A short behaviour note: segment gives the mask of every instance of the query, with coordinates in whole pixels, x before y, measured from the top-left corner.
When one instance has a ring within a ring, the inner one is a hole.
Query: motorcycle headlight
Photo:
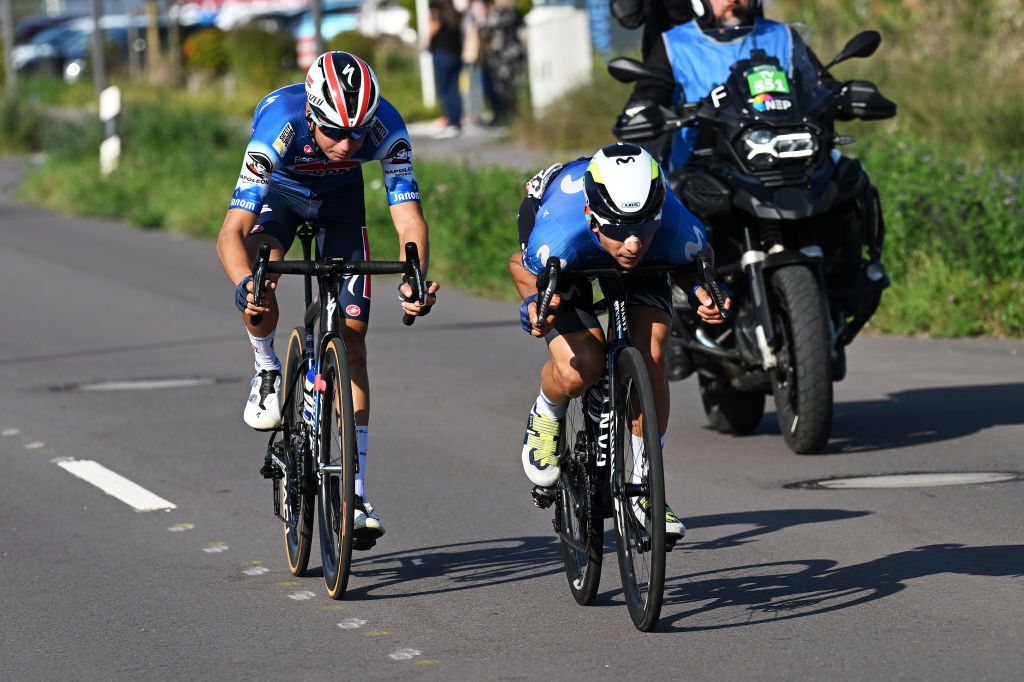
[[[812,157],[817,150],[817,139],[810,131],[800,131],[777,133],[770,129],[758,128],[747,131],[740,136],[740,154],[753,170],[766,170],[772,168],[782,159],[798,159]]]

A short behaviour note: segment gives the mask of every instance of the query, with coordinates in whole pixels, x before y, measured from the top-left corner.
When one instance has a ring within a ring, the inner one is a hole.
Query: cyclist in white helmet
[[[281,364],[273,345],[279,310],[274,293],[277,277],[270,275],[266,299],[259,306],[253,305],[251,263],[262,243],[271,244],[271,260],[282,260],[302,222],[311,221],[325,228],[318,238],[319,253],[358,261],[370,259],[365,213],[362,165],[370,161],[380,161],[387,199],[398,238],[400,259],[404,259],[404,243],[416,243],[425,273],[428,259],[428,227],[420,207],[420,195],[413,170],[410,139],[400,113],[381,95],[378,81],[368,63],[351,53],[336,51],[320,55],[309,69],[304,83],[287,86],[265,96],[256,107],[251,135],[231,202],[217,240],[218,257],[234,288],[234,302],[242,316],[255,357],[255,373],[242,417],[255,430],[271,430],[281,424]],[[366,498],[365,481],[369,412],[369,384],[367,375],[365,338],[369,316],[371,287],[368,275],[349,278],[341,288],[342,329],[352,381],[359,463],[356,485],[357,505],[355,516],[356,535],[374,539],[385,532],[379,518]],[[425,304],[403,299],[403,311],[414,316],[425,315],[436,301],[437,282],[431,285]],[[407,283],[400,290],[404,298],[412,293]],[[256,315],[263,315],[260,324],[251,323]]]
[[[512,256],[509,265],[514,283],[523,299],[519,314],[524,331],[547,341],[550,358],[540,372],[540,391],[530,411],[521,456],[524,471],[533,484],[546,488],[555,484],[560,473],[557,451],[562,419],[570,399],[581,395],[602,376],[606,356],[604,333],[594,311],[593,291],[576,286],[556,293],[552,301],[553,312],[545,320],[537,320],[537,277],[551,256],[560,257],[563,273],[578,267],[619,266],[628,270],[646,261],[675,266],[690,264],[708,245],[703,226],[666,187],[664,173],[650,154],[636,145],[622,142],[605,146],[594,155],[545,169],[527,183],[527,195],[520,206],[519,229],[522,250]],[[671,325],[671,289],[668,277],[638,275],[626,281],[632,342],[645,358],[655,395],[660,433],[664,439],[669,415],[669,395],[664,352]],[[698,301],[697,312],[704,321],[715,324],[724,321],[710,295],[699,286],[695,270],[692,277],[679,277],[677,282]],[[671,543],[684,535],[685,526],[670,508],[666,507],[666,536]],[[727,297],[724,303],[727,310],[732,304]]]

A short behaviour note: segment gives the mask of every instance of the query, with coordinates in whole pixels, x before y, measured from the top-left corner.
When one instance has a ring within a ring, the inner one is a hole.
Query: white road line
[[[59,466],[77,477],[90,483],[109,495],[118,499],[139,511],[169,510],[175,509],[176,505],[160,497],[94,461],[73,459],[57,462]]]
[[[389,654],[389,657],[394,660],[410,660],[420,655],[422,651],[412,648],[401,648]]]
[[[211,385],[215,383],[215,378],[173,378],[169,379],[135,380],[88,383],[79,385],[78,391],[113,391],[136,390],[155,390],[188,387]]]
[[[32,450],[39,449],[45,447],[45,443],[38,441],[33,441],[24,445],[24,449]]]
[[[20,430],[16,428],[7,428],[2,431],[0,431],[0,435],[5,437],[9,437],[17,435],[20,433]]]
[[[298,601],[303,601],[311,599],[317,595],[313,591],[303,590],[294,592],[288,595],[290,599]]]

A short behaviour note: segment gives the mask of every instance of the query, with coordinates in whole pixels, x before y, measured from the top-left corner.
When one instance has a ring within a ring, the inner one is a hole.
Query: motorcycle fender
[[[819,259],[810,257],[798,251],[788,249],[772,254],[768,254],[766,258],[761,262],[760,267],[763,272],[769,272],[780,267],[791,265],[805,265],[816,272]]]
[[[796,220],[808,218],[823,214],[831,208],[839,193],[834,182],[829,182],[821,192],[785,187],[774,192],[771,202],[763,202],[745,190],[738,190],[733,197],[733,207],[762,219],[773,220]]]

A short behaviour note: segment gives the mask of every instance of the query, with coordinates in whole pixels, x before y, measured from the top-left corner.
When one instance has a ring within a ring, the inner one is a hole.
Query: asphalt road
[[[548,513],[534,509],[518,457],[522,431],[545,350],[517,328],[515,308],[462,294],[450,281],[435,314],[407,329],[382,281],[369,341],[373,397],[368,490],[388,529],[375,551],[358,554],[346,600],[332,603],[323,590],[316,547],[310,577],[291,578],[283,554],[280,525],[272,515],[270,486],[257,475],[266,439],[241,423],[252,358],[211,243],[1,203],[0,208],[0,462],[0,631],[0,679],[624,679],[971,679],[1019,679],[1024,657],[1024,483],[838,492],[784,488],[787,483],[829,476],[916,471],[1024,471],[1024,343],[1005,341],[862,337],[851,347],[848,378],[836,387],[835,426],[827,455],[800,458],[787,450],[771,410],[754,436],[730,439],[707,430],[693,379],[672,386],[673,412],[666,449],[669,500],[691,531],[669,558],[662,632],[635,632],[622,599],[611,532],[606,535],[606,569],[596,605],[577,607],[568,591]],[[58,466],[69,459],[95,461],[176,505],[172,511],[139,512]],[[143,390],[81,391],[88,382],[178,378],[203,379],[203,385]],[[284,292],[285,319],[298,319],[298,286]],[[13,165],[0,161],[0,188],[9,185]]]

